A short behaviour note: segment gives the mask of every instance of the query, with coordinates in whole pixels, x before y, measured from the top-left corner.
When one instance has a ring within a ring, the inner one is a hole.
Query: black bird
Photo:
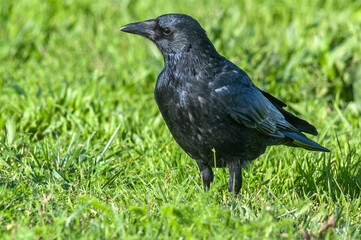
[[[314,126],[283,109],[287,104],[267,93],[261,90],[253,84],[248,75],[241,69],[218,53],[207,36],[205,31],[196,20],[189,16],[182,14],[167,14],[147,21],[131,23],[120,28],[120,31],[139,35],[149,39],[156,45],[163,55],[164,61],[164,68],[157,79],[154,94],[160,111],[166,123],[174,138],[183,150],[197,162],[205,189],[209,189],[213,179],[212,167],[227,167],[229,171],[228,191],[232,193],[238,194],[242,185],[242,169],[252,160],[264,153],[267,146],[283,144],[294,147],[301,147],[308,150],[330,152],[325,148],[308,138],[301,132],[317,135],[318,133]]]

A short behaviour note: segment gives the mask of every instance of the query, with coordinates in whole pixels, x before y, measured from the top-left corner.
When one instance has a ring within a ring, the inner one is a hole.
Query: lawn
[[[249,0],[228,2],[224,0],[194,1],[160,1],[20,0],[1,0],[0,5],[0,239],[298,239],[320,237],[324,239],[361,239],[361,8],[361,1],[315,1],[307,0],[255,1]],[[319,135],[311,138],[333,151],[329,153],[312,152],[302,149],[283,146],[271,147],[243,173],[244,182],[239,196],[232,208],[226,205],[229,195],[227,189],[228,169],[215,169],[215,182],[209,192],[204,192],[196,163],[180,149],[170,134],[157,108],[152,95],[156,79],[163,67],[162,55],[152,43],[140,37],[119,32],[121,26],[172,12],[185,13],[196,18],[205,29],[219,52],[246,71],[256,85],[287,103],[287,109],[307,120],[317,127]],[[335,225],[318,233],[327,220]]]

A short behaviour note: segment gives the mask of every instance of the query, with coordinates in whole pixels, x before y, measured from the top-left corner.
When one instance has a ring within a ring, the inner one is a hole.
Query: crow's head
[[[168,14],[160,16],[155,19],[148,20],[141,22],[132,23],[124,26],[119,29],[121,31],[143,36],[153,41],[163,54],[172,54],[186,52],[193,48],[201,49],[210,48],[214,49],[212,44],[208,39],[205,31],[196,20],[189,16],[182,14]]]

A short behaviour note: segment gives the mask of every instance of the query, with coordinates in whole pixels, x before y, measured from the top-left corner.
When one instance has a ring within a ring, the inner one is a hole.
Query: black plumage
[[[166,123],[174,138],[183,150],[197,162],[205,188],[208,189],[213,179],[212,167],[227,167],[229,171],[228,191],[238,194],[242,184],[242,168],[252,160],[263,154],[267,146],[282,144],[317,151],[330,151],[308,138],[301,132],[317,135],[315,127],[283,109],[287,105],[280,100],[256,87],[244,71],[218,53],[202,28],[196,20],[189,16],[181,14],[168,14],[147,21],[129,24],[122,27],[120,31],[137,34],[147,38],[154,42],[164,56],[164,68],[158,77],[154,93],[159,109]]]

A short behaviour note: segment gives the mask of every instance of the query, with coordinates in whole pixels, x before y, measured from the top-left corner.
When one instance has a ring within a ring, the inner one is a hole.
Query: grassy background
[[[323,239],[361,239],[361,153],[360,149],[361,75],[361,1],[346,0],[342,1],[287,0],[275,1],[197,1],[186,0],[174,2],[164,0],[154,1],[26,0],[0,1],[0,239],[111,239],[115,238],[206,239],[300,239],[302,228],[315,234],[332,213],[336,216],[336,229],[324,232]],[[243,173],[244,183],[237,203],[232,209],[226,208],[228,171],[220,168],[215,171],[215,181],[210,191],[204,193],[195,162],[180,149],[170,135],[159,113],[153,98],[155,80],[163,66],[162,56],[153,44],[143,38],[118,32],[119,27],[128,23],[147,19],[171,12],[186,13],[196,18],[207,31],[218,51],[248,72],[255,84],[289,104],[288,109],[308,120],[318,128],[320,135],[312,138],[333,151],[329,154],[284,147],[271,147]]]

